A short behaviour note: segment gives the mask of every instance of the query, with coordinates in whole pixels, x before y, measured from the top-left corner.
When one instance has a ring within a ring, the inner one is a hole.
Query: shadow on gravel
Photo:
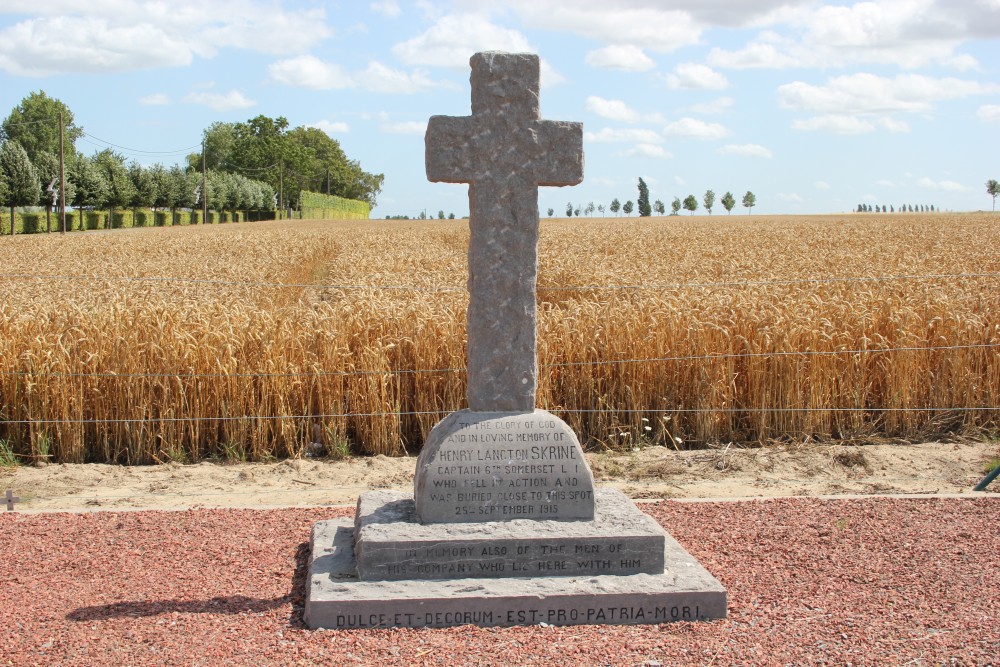
[[[149,600],[134,602],[122,602],[78,608],[67,614],[66,618],[71,621],[82,622],[126,618],[150,617],[174,612],[192,614],[216,614],[229,615],[266,612],[291,604],[292,609],[288,619],[290,626],[304,629],[303,612],[305,597],[305,586],[309,556],[309,542],[303,542],[297,546],[295,557],[295,569],[292,576],[291,589],[288,594],[272,599],[261,599],[240,595],[215,597],[207,600]]]

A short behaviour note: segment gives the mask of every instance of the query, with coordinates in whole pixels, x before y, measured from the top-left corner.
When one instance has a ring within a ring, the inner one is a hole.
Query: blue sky
[[[68,104],[87,134],[77,147],[88,154],[112,144],[140,162],[174,164],[200,142],[202,130],[214,121],[240,121],[262,114],[325,129],[367,170],[386,174],[376,215],[469,211],[465,186],[428,183],[424,171],[423,133],[430,114],[469,114],[468,56],[479,50],[532,51],[543,58],[541,111],[546,118],[584,122],[585,181],[577,187],[540,189],[540,208],[564,215],[567,201],[579,205],[637,198],[637,177],[647,180],[653,198],[669,201],[708,190],[756,193],[759,213],[826,213],[852,210],[859,204],[929,204],[956,211],[990,209],[984,181],[1000,176],[1000,0],[888,0],[870,3],[796,0],[455,0],[316,2],[305,0],[5,0],[0,7],[0,112],[4,117],[29,92],[40,89]]]

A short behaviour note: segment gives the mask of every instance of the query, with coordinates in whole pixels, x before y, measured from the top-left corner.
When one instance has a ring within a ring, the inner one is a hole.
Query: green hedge
[[[119,209],[114,212],[114,229],[121,228],[201,224],[201,211],[178,210],[172,214],[170,210],[158,210],[154,213],[151,209]],[[51,232],[60,232],[60,218],[58,212],[51,212],[48,224],[46,213],[21,213],[15,212],[16,234],[46,233],[51,223]],[[91,230],[109,228],[109,211],[105,210],[66,211],[67,231],[80,231],[82,215],[84,229]],[[276,213],[272,211],[255,211],[221,212],[209,211],[208,219],[210,224],[233,222],[272,220],[276,219]],[[0,213],[0,235],[10,235],[10,214],[8,208]]]
[[[307,191],[302,191],[300,200],[301,208],[301,218],[306,219],[322,219],[331,220],[354,219],[368,219],[370,215],[370,207],[367,202]]]

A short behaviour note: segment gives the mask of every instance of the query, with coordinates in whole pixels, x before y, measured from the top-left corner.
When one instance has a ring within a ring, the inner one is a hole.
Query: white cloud
[[[821,116],[817,116],[806,119],[797,119],[792,122],[792,127],[797,130],[814,131],[822,131],[845,135],[855,135],[869,133],[875,131],[875,125],[871,122],[860,117],[845,115],[829,114]]]
[[[831,190],[831,185],[824,181],[817,181],[813,184],[815,188],[821,190]]]
[[[224,93],[218,93],[209,91],[201,92],[191,92],[182,99],[185,103],[197,104],[207,106],[217,111],[223,112],[249,108],[255,106],[257,102],[248,98],[240,91],[234,89]]]
[[[770,150],[763,146],[756,144],[744,144],[740,145],[734,144],[728,144],[718,149],[717,152],[723,155],[734,155],[748,157],[773,158],[773,154]]]
[[[508,0],[503,5],[514,11],[529,27],[569,32],[608,44],[625,44],[662,53],[674,51],[681,47],[698,43],[705,24],[694,18],[690,11],[663,7],[663,3],[650,0],[631,0],[612,2],[604,0]],[[689,2],[690,7],[699,7],[699,2]]]
[[[668,151],[661,146],[653,144],[639,144],[625,152],[625,156],[630,157],[639,156],[660,159],[668,159],[674,156]]]
[[[361,87],[372,92],[410,94],[430,89],[439,86],[424,73],[418,70],[410,73],[392,69],[376,61],[372,61],[363,73],[356,79]]]
[[[764,42],[754,42],[749,44],[745,48],[735,51],[728,51],[717,47],[710,50],[706,60],[712,66],[731,69],[782,69],[801,65],[799,59],[781,51],[775,44]]]
[[[839,4],[825,2],[789,4],[759,21],[758,25],[781,29],[782,34],[766,29],[743,48],[732,51],[716,48],[709,53],[708,62],[714,66],[732,68],[842,67],[854,64],[883,64],[912,69],[939,64],[959,71],[979,68],[979,63],[970,55],[956,52],[963,42],[973,38],[977,32],[986,37],[995,37],[997,33],[996,15],[980,3],[933,0],[879,0]]]
[[[354,82],[351,76],[338,64],[325,62],[312,55],[305,55],[294,58],[279,61],[269,65],[268,72],[273,80],[289,85],[317,90],[337,90],[353,87]]]
[[[349,133],[350,129],[348,123],[341,121],[331,121],[323,119],[306,125],[307,127],[311,127],[319,129],[329,135]]]
[[[421,135],[426,133],[427,121],[407,121],[381,124],[380,130],[385,133],[396,134]]]
[[[166,105],[170,103],[170,99],[169,96],[163,93],[155,93],[143,97],[138,100],[141,105],[154,106]]]
[[[379,93],[412,94],[440,86],[419,70],[409,73],[392,69],[377,61],[371,61],[365,70],[356,74],[352,74],[344,70],[340,65],[323,61],[310,54],[276,62],[269,66],[269,73],[272,79],[287,85],[317,90],[335,90],[357,88]]]
[[[679,63],[672,72],[665,77],[668,87],[675,89],[697,89],[722,90],[728,87],[729,83],[726,77],[720,73],[705,65],[694,63]]]
[[[514,52],[535,51],[522,33],[490,22],[485,16],[478,14],[454,14],[442,17],[426,31],[417,36],[393,46],[392,53],[408,65],[416,65],[467,68],[471,56],[478,51],[495,50]]]
[[[597,132],[584,132],[584,140],[597,143],[615,143],[622,142],[642,144],[658,144],[663,142],[662,138],[657,132],[648,129],[634,128],[615,129],[613,128],[603,128]]]
[[[726,136],[730,134],[729,130],[722,125],[717,123],[711,123],[688,117],[684,117],[679,120],[666,125],[663,130],[666,135],[704,139],[718,139]]]
[[[613,44],[606,47],[588,52],[585,57],[586,64],[594,68],[641,72],[655,68],[655,62],[639,47],[629,44]]]
[[[207,3],[200,0],[174,0],[170,2],[139,2],[132,0],[84,3],[67,0],[48,0],[44,3],[5,1],[5,11],[29,17],[0,30],[0,68],[14,75],[35,77],[62,73],[117,72],[190,65],[195,57],[210,58],[220,49],[231,48],[270,53],[303,53],[330,35],[323,9],[286,10],[270,0],[221,0]]]
[[[694,113],[706,115],[715,115],[724,113],[734,106],[734,101],[732,97],[723,96],[711,101],[690,106],[688,110]]]
[[[953,192],[971,192],[973,189],[957,182],[949,180],[935,181],[929,178],[925,177],[917,180],[917,185],[924,188]]]
[[[585,106],[587,110],[605,118],[627,122],[637,122],[640,118],[639,113],[627,106],[625,102],[621,100],[610,100],[595,96],[589,96],[586,100]]]
[[[388,18],[394,18],[399,16],[401,12],[400,6],[396,0],[385,0],[377,2],[372,2],[370,5],[371,10]]]
[[[824,86],[818,86],[799,81],[783,85],[778,88],[778,102],[784,108],[830,114],[851,114],[903,112],[925,112],[931,110],[935,102],[1000,91],[1000,86],[953,78],[936,78],[912,74],[899,75],[892,79],[868,73],[860,73],[830,78]]]
[[[1000,105],[982,105],[977,111],[977,116],[982,120],[988,122],[1000,122]]]

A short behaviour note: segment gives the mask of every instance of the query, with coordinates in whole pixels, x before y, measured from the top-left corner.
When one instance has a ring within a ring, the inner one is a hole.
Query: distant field
[[[331,450],[394,454],[415,449],[438,418],[464,404],[467,221],[290,222],[24,236],[0,239],[0,449],[53,460],[139,462],[212,458],[260,459],[301,454],[309,442],[323,441]],[[627,448],[651,442],[682,446],[789,438],[923,438],[1000,429],[1000,393],[1000,214],[868,214],[797,217],[740,216],[543,220],[540,250],[540,405],[564,416],[589,447]]]

